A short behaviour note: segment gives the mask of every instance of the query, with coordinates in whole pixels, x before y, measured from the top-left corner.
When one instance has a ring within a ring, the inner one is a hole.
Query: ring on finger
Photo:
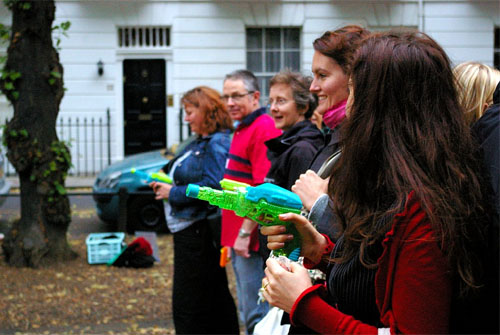
[[[269,282],[267,282],[261,287],[266,291],[267,291],[267,287],[269,284]]]

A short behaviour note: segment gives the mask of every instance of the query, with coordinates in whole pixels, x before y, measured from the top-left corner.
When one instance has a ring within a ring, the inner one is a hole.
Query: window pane
[[[500,27],[496,27],[494,31],[494,48],[500,48]]]
[[[261,104],[261,106],[266,106],[266,105],[268,101],[269,87],[269,83],[272,76],[260,76],[258,77],[259,81],[261,95],[259,100]]]
[[[131,44],[132,46],[136,46],[137,42],[136,44],[136,29],[133,29],[132,27],[131,32]]]
[[[124,29],[120,28],[118,30],[118,44],[121,48],[124,44],[123,39],[123,30]]]
[[[261,49],[262,47],[262,29],[254,28],[249,28],[248,30],[247,28],[246,41],[246,45],[247,49]]]
[[[269,82],[265,76],[260,78],[259,83],[261,91],[261,96],[267,96],[268,88],[268,82]]]
[[[284,55],[284,67],[297,71],[300,71],[300,52],[285,52]]]
[[[129,39],[129,29],[127,28],[125,28],[124,33],[124,46],[126,46],[126,47],[130,46]]]
[[[494,65],[496,69],[500,70],[500,52],[494,54]]]
[[[272,48],[279,49],[280,47],[280,29],[278,28],[269,28],[265,30],[266,34],[266,42],[265,46],[267,50]]]
[[[266,72],[279,72],[280,68],[280,52],[266,52],[265,69]]]
[[[300,47],[300,33],[299,29],[293,28],[286,28],[288,29],[284,29],[284,47],[287,48],[295,48],[299,49]]]
[[[263,71],[262,64],[262,56],[261,52],[247,52],[247,69],[253,72],[261,72]]]
[[[166,45],[169,46],[170,46],[170,31],[167,27],[166,29],[166,33],[165,31],[166,39]]]

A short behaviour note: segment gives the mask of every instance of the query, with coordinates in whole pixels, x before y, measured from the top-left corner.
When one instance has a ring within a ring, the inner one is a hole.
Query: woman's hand
[[[314,263],[319,263],[322,255],[327,245],[327,241],[325,237],[319,233],[307,219],[300,215],[292,213],[286,213],[279,216],[280,220],[288,223],[289,224],[294,224],[302,239],[301,246],[301,255],[307,258]],[[290,241],[294,238],[293,235],[286,233],[286,226],[282,225],[275,225],[273,226],[262,226],[260,231],[262,234],[267,236],[268,242],[267,247],[271,250],[275,250],[284,247],[285,243]]]
[[[323,179],[317,175],[313,170],[307,170],[305,174],[301,174],[299,178],[292,187],[291,190],[299,196],[302,202],[304,207],[308,210],[310,210],[317,199],[323,194],[327,193],[328,189],[328,179]]]
[[[282,309],[289,313],[297,299],[303,291],[312,286],[312,284],[307,270],[296,262],[291,262],[291,271],[289,272],[281,266],[277,260],[270,258],[266,262],[267,266],[265,270],[266,277],[262,280],[263,294],[266,300],[272,305]]]
[[[156,182],[154,181],[149,184],[149,185],[153,190],[155,193],[155,199],[158,200],[164,199],[168,199],[169,197],[170,192],[173,186],[169,184],[160,182]]]

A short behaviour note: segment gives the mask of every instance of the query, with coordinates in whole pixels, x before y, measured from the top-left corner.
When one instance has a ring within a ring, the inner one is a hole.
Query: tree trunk
[[[8,122],[4,131],[4,140],[8,148],[7,157],[19,175],[21,196],[21,219],[15,222],[5,238],[2,246],[8,264],[21,267],[25,266],[36,267],[74,258],[76,254],[70,249],[66,237],[71,218],[69,202],[64,186],[64,182],[71,161],[68,149],[63,142],[59,142],[55,128],[60,103],[64,93],[62,76],[63,68],[59,61],[59,56],[52,43],[52,28],[55,12],[54,0],[34,1],[9,0],[5,2],[12,12],[12,32],[7,54],[8,56],[0,84],[2,91],[14,107],[14,117]]]

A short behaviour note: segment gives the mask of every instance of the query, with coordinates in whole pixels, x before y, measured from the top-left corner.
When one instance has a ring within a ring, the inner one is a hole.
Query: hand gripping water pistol
[[[237,216],[243,217],[247,217],[262,225],[268,226],[275,225],[287,225],[287,232],[294,235],[294,239],[286,244],[283,248],[274,251],[273,255],[285,256],[294,261],[297,260],[300,254],[300,237],[293,223],[286,222],[279,220],[279,215],[285,213],[301,214],[302,203],[299,197],[292,192],[270,183],[266,183],[253,187],[246,184],[224,179],[220,183],[224,190],[219,190],[208,187],[200,187],[199,185],[189,184],[186,191],[187,196],[207,201],[211,204],[220,208],[234,211]]]
[[[144,180],[147,184],[153,181],[161,182],[169,184],[172,184],[172,180],[171,177],[162,172],[144,173],[146,172],[139,170],[135,170],[137,169],[133,168],[130,170],[132,174],[134,174],[138,175],[140,179]]]

